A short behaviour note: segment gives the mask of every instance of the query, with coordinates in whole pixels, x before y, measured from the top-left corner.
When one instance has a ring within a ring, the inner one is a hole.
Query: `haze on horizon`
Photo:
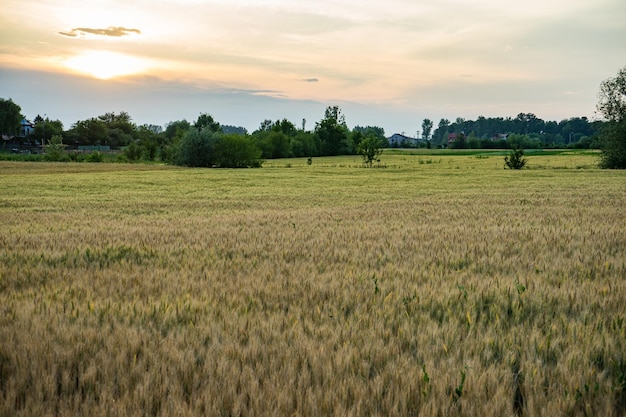
[[[593,117],[599,84],[626,64],[626,3],[620,0],[529,0],[513,4],[494,0],[460,1],[390,0],[383,2],[364,0],[313,1],[309,0],[110,0],[31,1],[5,0],[0,17],[0,98],[12,98],[29,118],[40,114],[63,121],[67,129],[74,122],[112,111],[127,111],[137,123],[163,124],[178,119],[194,120],[200,113],[209,112],[223,124],[241,125],[253,131],[264,119],[288,118],[298,126],[304,117],[311,129],[328,105],[340,105],[350,125],[375,125],[384,127],[388,134],[405,131],[413,134],[426,116],[437,123],[440,118],[513,116],[527,111],[549,121],[581,116]]]

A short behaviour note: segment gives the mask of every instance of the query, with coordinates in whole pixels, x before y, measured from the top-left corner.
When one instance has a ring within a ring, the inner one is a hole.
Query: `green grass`
[[[382,154],[381,168],[364,168],[359,157],[316,158],[266,161],[264,168],[241,170],[193,169],[156,165],[0,162],[0,396],[0,415],[268,415],[620,415],[626,405],[626,282],[626,223],[626,172],[596,170],[594,154],[573,153],[529,155],[529,170],[504,170],[502,154]]]

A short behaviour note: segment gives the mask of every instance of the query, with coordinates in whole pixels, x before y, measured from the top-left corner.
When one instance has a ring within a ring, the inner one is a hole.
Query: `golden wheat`
[[[311,167],[304,160],[270,161],[260,170],[197,170],[152,166],[1,163],[0,304],[0,415],[83,415],[350,416],[373,415],[621,415],[626,405],[626,272],[625,175],[621,172],[577,168],[593,165],[593,156],[529,156],[531,170],[516,172],[502,170],[502,157],[395,155],[384,158],[387,168],[363,169],[355,157],[316,159]]]

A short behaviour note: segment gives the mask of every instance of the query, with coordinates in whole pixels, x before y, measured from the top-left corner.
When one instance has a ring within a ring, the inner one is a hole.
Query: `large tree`
[[[33,136],[35,139],[40,140],[44,139],[43,143],[48,143],[53,136],[59,136],[63,134],[63,123],[59,120],[52,120],[48,118],[44,119],[39,115],[35,119],[35,130]]]
[[[604,117],[607,121],[602,130],[600,138],[602,146],[602,153],[600,164],[601,168],[620,169],[626,169],[626,66],[618,72],[616,77],[605,80],[600,86],[599,101],[597,105],[597,109],[600,115]]]
[[[291,143],[298,132],[297,128],[293,123],[286,119],[276,121],[276,122],[266,119],[261,124],[259,128],[252,135],[257,145],[262,151],[262,157],[270,159],[283,158],[291,156]]]
[[[426,140],[429,140],[432,129],[434,124],[433,125],[433,121],[427,118],[423,120],[422,125],[422,138]]]
[[[222,132],[222,129],[220,123],[214,120],[213,116],[207,113],[202,113],[198,118],[194,125],[195,128],[199,130],[207,129],[213,132]]]
[[[0,99],[0,135],[17,136],[20,130],[22,117],[20,106],[16,104],[10,99],[6,100],[4,99]]]
[[[617,77],[607,79],[601,83],[599,95],[599,101],[597,105],[598,112],[606,119],[613,122],[620,122],[626,119],[626,66],[618,71]]]
[[[386,139],[384,128],[377,126],[366,126],[364,127],[358,125],[354,127],[352,132],[353,146],[357,149],[362,139],[368,136],[372,135],[376,137],[380,140],[383,147],[388,147],[389,145],[387,138]]]
[[[437,128],[434,133],[433,138],[434,143],[447,146],[447,136],[448,130],[450,126],[450,120],[443,118],[439,122]]]
[[[87,145],[91,146],[107,144],[109,134],[107,124],[98,118],[92,118],[85,120],[76,122],[67,133],[67,142],[72,145]]]
[[[182,138],[176,154],[174,158],[174,163],[178,165],[193,167],[211,167],[215,165],[214,150],[215,144],[218,139],[218,134],[207,129],[201,130],[195,129],[191,129],[186,132]]]
[[[326,109],[324,119],[316,123],[315,134],[319,139],[321,147],[321,154],[325,156],[329,156],[349,154],[353,152],[353,147],[349,135],[349,131],[346,125],[345,118],[338,106],[330,106]]]
[[[168,123],[164,132],[165,139],[172,140],[176,138],[182,138],[186,131],[190,130],[191,124],[186,120],[180,120],[178,121],[173,121]]]

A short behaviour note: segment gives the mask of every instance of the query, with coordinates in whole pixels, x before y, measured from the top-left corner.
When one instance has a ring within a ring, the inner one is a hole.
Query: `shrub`
[[[510,169],[522,169],[526,165],[527,161],[524,157],[524,152],[522,148],[518,147],[513,149],[509,155],[504,157],[505,163],[505,168],[507,167]]]
[[[200,131],[193,129],[187,132],[182,140],[178,151],[178,155],[175,159],[175,163],[179,165],[194,167],[218,167],[229,168],[260,167],[262,163],[260,159],[261,155],[261,151],[253,141],[252,137],[235,134],[230,134],[226,135],[206,129]]]
[[[184,166],[195,167],[210,167],[214,165],[213,152],[214,145],[217,138],[217,134],[207,129],[200,131],[196,129],[191,129],[184,134],[179,147],[173,159],[175,164]]]
[[[218,139],[215,143],[214,151],[215,153],[215,164],[220,167],[227,168],[235,168],[260,167],[262,163],[261,158],[262,151],[257,146],[251,137],[237,134],[229,134],[227,135],[219,135]]]
[[[99,163],[99,162],[103,162],[103,157],[101,153],[96,151],[89,154],[85,160],[88,162]]]
[[[136,141],[132,141],[130,144],[123,149],[123,153],[125,157],[128,161],[137,161],[141,158],[142,150],[140,146]]]
[[[363,139],[358,146],[357,151],[362,157],[365,164],[366,164],[371,168],[374,161],[380,162],[379,156],[382,154],[382,142],[377,136],[371,135]]]
[[[64,149],[62,141],[63,140],[62,136],[58,135],[53,135],[49,143],[46,148],[45,160],[50,161],[61,161],[63,158]]]

